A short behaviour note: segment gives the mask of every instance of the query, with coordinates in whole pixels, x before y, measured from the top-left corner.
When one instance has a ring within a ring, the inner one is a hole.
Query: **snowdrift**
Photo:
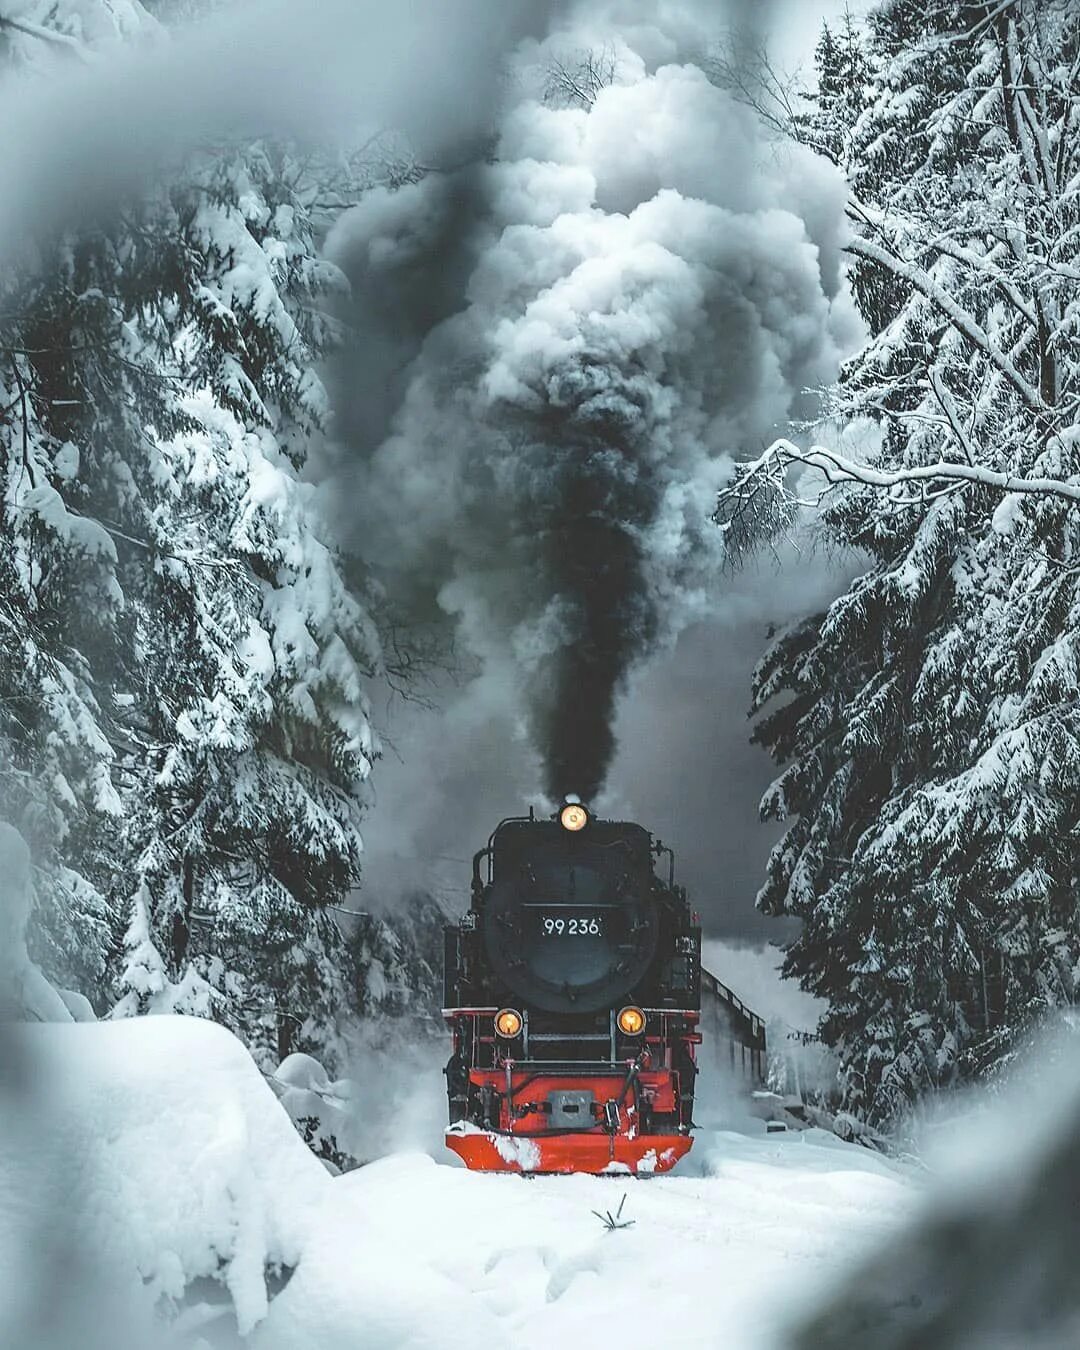
[[[7,1146],[0,1164],[0,1343],[50,1350],[147,1349],[153,1317],[176,1345],[236,1344],[237,1333],[255,1350],[453,1350],[457,1347],[537,1347],[592,1337],[632,1313],[637,1338],[691,1350],[724,1343],[746,1350],[778,1344],[780,1310],[843,1270],[858,1249],[892,1229],[911,1192],[889,1163],[826,1136],[703,1135],[693,1152],[699,1174],[633,1183],[622,1178],[485,1176],[442,1165],[424,1154],[400,1154],[334,1178],[301,1142],[279,1101],[239,1042],[223,1029],[198,1019],[161,1016],[121,1022],[20,1027],[10,1047],[23,1067],[21,1092],[0,1098],[0,1123]],[[27,1309],[36,1283],[39,1304],[71,1299],[76,1335],[45,1337]],[[92,1277],[72,1283],[70,1266],[39,1259],[58,1232]],[[630,1228],[608,1232],[593,1211],[615,1210],[624,1192]],[[285,1074],[301,1092],[311,1087],[295,1062]],[[89,1330],[107,1323],[110,1336],[98,1343]]]
[[[846,1270],[859,1252],[889,1235],[911,1195],[897,1173],[862,1149],[799,1137],[717,1135],[707,1147],[707,1176],[630,1181],[620,1178],[485,1175],[440,1166],[424,1155],[395,1155],[333,1181],[335,1198],[289,1286],[279,1295],[254,1341],[260,1350],[474,1350],[477,1345],[526,1350],[594,1343],[629,1329],[634,1343],[692,1350],[780,1350],[790,1321]],[[634,1226],[608,1232],[596,1212],[615,1211],[626,1194],[622,1217]]]
[[[24,1064],[23,1092],[0,1106],[12,1144],[0,1161],[0,1197],[25,1197],[25,1204],[0,1206],[0,1253],[32,1250],[46,1236],[63,1228],[96,1267],[96,1282],[125,1310],[132,1327],[144,1323],[154,1308],[172,1315],[196,1301],[205,1319],[222,1310],[231,1326],[245,1335],[268,1312],[269,1290],[286,1278],[300,1259],[314,1213],[325,1200],[330,1175],[302,1143],[244,1047],[226,1030],[197,1018],[155,1017],[108,1023],[28,1026],[12,1032],[12,1047]],[[0,1341],[6,1345],[2,1293],[18,1288],[17,1272],[0,1255]]]

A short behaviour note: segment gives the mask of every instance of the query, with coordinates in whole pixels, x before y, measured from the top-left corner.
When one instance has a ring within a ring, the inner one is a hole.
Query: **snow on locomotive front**
[[[446,1068],[450,1121],[445,1142],[472,1169],[528,1172],[665,1172],[690,1149],[695,1076],[695,1046],[700,1042],[700,930],[691,916],[684,890],[674,884],[673,857],[639,824],[595,819],[586,807],[570,797],[553,819],[509,818],[498,826],[473,863],[472,906],[460,923],[446,927],[445,1017],[453,1035],[453,1051]],[[672,860],[664,881],[654,871],[654,859],[666,852]]]

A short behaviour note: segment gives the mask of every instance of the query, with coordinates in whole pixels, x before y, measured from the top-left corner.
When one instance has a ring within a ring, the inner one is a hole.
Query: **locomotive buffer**
[[[449,1110],[446,1144],[472,1169],[538,1172],[666,1172],[690,1149],[702,1001],[701,936],[683,889],[674,882],[674,855],[637,823],[597,820],[577,798],[569,797],[551,820],[517,816],[503,820],[473,860],[472,903],[465,917],[445,930],[444,1013],[454,1044],[446,1070]],[[765,1046],[762,1023],[706,972],[704,990],[714,1033],[730,1042],[731,1067],[752,1088],[761,1082]],[[656,875],[654,861],[668,854],[667,880]]]

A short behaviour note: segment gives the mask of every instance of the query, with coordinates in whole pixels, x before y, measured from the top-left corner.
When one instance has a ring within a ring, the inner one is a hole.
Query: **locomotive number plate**
[[[542,935],[556,937],[572,937],[603,936],[603,917],[597,914],[568,916],[543,913],[539,917],[540,931]]]

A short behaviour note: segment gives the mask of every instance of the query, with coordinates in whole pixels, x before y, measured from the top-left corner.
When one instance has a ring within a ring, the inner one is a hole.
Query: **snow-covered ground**
[[[19,1344],[33,1300],[57,1272],[32,1267],[35,1235],[61,1227],[96,1266],[95,1290],[109,1292],[111,1315],[135,1325],[141,1307],[172,1300],[189,1326],[241,1328],[258,1350],[458,1350],[545,1347],[631,1335],[635,1343],[755,1350],[780,1344],[781,1326],[853,1264],[910,1210],[916,1190],[907,1177],[879,1157],[815,1131],[799,1135],[704,1134],[682,1173],[646,1180],[475,1175],[421,1153],[395,1154],[342,1177],[331,1177],[296,1137],[281,1105],[239,1043],[222,1029],[196,1019],[161,1017],[119,1023],[28,1028],[15,1039],[25,1065],[39,1071],[21,1102],[0,1102],[13,1144],[0,1161],[0,1344]],[[615,1210],[625,1193],[624,1228],[609,1232],[592,1211]]]
[[[748,1350],[779,1344],[778,1327],[891,1228],[908,1205],[909,1193],[898,1176],[862,1150],[829,1142],[829,1137],[750,1138],[727,1134],[712,1137],[704,1151],[707,1176],[671,1176],[629,1183],[620,1178],[498,1176],[474,1174],[439,1164],[423,1154],[394,1155],[336,1180],[293,1280],[274,1302],[257,1346],[310,1346],[314,1350],[474,1350],[477,1345],[528,1350],[631,1337],[634,1344]],[[625,1193],[623,1216],[635,1226],[608,1232],[592,1211],[614,1211]]]

